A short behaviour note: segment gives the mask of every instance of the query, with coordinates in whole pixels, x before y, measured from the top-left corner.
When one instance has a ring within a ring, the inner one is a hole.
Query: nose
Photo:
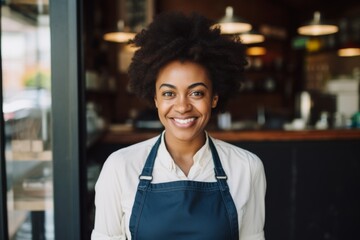
[[[192,109],[192,105],[191,104],[186,97],[179,97],[175,104],[175,106],[174,106],[176,111],[180,113],[185,113],[191,110]]]

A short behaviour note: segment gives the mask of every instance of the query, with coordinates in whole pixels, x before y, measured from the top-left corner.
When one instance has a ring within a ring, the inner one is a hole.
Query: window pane
[[[50,56],[49,0],[11,0],[2,2],[1,11],[1,54],[3,97],[3,115],[5,123],[6,146],[7,198],[9,233],[9,239],[54,239],[53,202],[51,123]]]

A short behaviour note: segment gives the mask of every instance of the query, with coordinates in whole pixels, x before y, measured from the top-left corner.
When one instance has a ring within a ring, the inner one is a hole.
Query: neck
[[[190,169],[193,164],[193,157],[196,153],[205,143],[206,139],[205,137],[206,137],[205,133],[191,141],[183,141],[178,139],[170,138],[172,137],[166,135],[166,131],[164,136],[166,147],[176,164],[181,168],[183,172],[187,175]]]
[[[194,155],[205,143],[206,141],[206,135],[204,131],[202,134],[195,138],[191,140],[180,140],[172,137],[166,134],[166,131],[165,134],[164,138],[167,149],[171,155],[176,154]]]

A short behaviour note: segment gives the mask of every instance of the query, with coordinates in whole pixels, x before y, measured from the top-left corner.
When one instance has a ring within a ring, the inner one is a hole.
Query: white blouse
[[[150,151],[158,138],[156,137],[118,150],[111,154],[105,162],[95,187],[95,204],[96,208],[95,217],[95,225],[91,235],[91,240],[120,240],[131,239],[129,224],[133,203],[137,189],[140,174]],[[212,138],[219,155],[223,168],[228,178],[227,182],[238,213],[240,240],[264,240],[265,208],[264,204],[266,187],[266,180],[262,162],[255,154],[225,142]],[[187,177],[174,162],[167,149],[162,138],[154,165],[152,183],[156,183],[185,180],[208,182],[215,182],[214,166],[208,141],[194,156],[194,162]]]

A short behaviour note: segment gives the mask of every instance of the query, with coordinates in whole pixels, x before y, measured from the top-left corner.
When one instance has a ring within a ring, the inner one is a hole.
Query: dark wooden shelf
[[[294,131],[272,130],[261,130],[231,131],[209,131],[210,135],[215,138],[230,142],[253,141],[312,141],[335,140],[343,140],[360,139],[360,130],[356,129],[342,129],[340,130],[306,130]],[[145,140],[159,135],[161,131],[152,131],[108,131],[101,140],[103,143],[116,144],[131,144]]]

